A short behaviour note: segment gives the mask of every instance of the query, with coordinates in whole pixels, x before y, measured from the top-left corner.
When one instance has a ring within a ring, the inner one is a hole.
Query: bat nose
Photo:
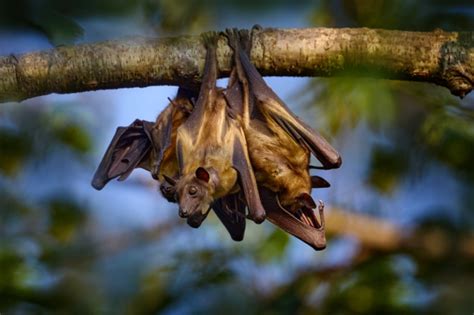
[[[188,213],[185,209],[179,208],[179,216],[182,218],[186,218],[188,217]]]

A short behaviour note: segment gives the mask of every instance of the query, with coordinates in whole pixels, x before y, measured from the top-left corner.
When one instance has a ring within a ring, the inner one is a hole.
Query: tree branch
[[[252,60],[263,75],[282,76],[334,76],[349,71],[362,75],[393,79],[430,82],[446,87],[455,95],[462,97],[472,90],[474,82],[474,32],[445,32],[438,30],[431,32],[409,32],[362,28],[350,29],[309,28],[305,29],[265,29],[255,34],[252,45]],[[122,41],[112,41],[57,48],[47,51],[29,53],[19,56],[0,56],[0,102],[21,100],[51,93],[68,93],[102,89],[159,85],[194,85],[198,83],[204,63],[205,49],[199,36],[183,36],[175,38],[149,39],[140,38]],[[218,61],[222,77],[229,75],[232,52],[222,37],[218,47]]]

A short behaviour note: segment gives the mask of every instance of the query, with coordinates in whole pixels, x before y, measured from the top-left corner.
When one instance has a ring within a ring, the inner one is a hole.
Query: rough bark
[[[349,72],[359,75],[393,79],[430,82],[446,87],[455,95],[462,97],[472,90],[474,82],[474,32],[446,32],[439,30],[432,32],[409,32],[362,28],[352,29],[309,28],[305,29],[265,29],[255,34],[252,45],[252,60],[263,75],[280,76],[334,76]],[[21,100],[51,93],[67,93],[102,89],[159,85],[193,85],[199,81],[204,62],[205,50],[200,37],[182,36],[176,38],[148,39],[141,38],[121,41],[113,41],[56,48],[52,50],[0,57],[0,102]],[[218,51],[219,67],[223,77],[230,73],[231,51],[223,37],[219,43]]]

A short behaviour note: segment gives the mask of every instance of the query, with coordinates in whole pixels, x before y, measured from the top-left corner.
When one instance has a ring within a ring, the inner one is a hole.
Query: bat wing
[[[261,186],[260,191],[261,199],[266,211],[267,219],[272,223],[288,233],[298,238],[316,250],[323,250],[326,246],[326,242],[324,225],[318,229],[308,226],[299,220],[279,204],[276,194]]]
[[[240,186],[243,191],[249,210],[250,218],[257,223],[262,223],[265,219],[265,210],[261,202],[255,177],[248,153],[246,149],[247,147],[246,141],[241,128],[240,127],[234,139],[233,158],[232,156],[233,167],[235,168],[239,175]]]
[[[241,192],[229,195],[224,197],[217,200],[212,206],[214,211],[229,233],[231,237],[234,241],[239,241],[243,240],[244,236],[245,228],[245,210],[246,206],[244,202],[241,197]]]
[[[245,196],[251,218],[256,222],[259,223],[263,221],[265,217],[265,211],[261,203],[257,185],[255,177],[248,153],[247,148],[248,148],[245,137],[241,128],[239,128],[234,139],[233,160],[233,164],[239,175],[240,184]],[[229,115],[231,119],[241,117],[245,109],[244,106],[248,105],[244,104],[243,93],[239,81],[234,80],[233,84],[226,89],[224,95],[229,106]],[[235,71],[231,74],[235,76]]]
[[[129,127],[118,127],[114,136],[106,151],[98,168],[95,173],[92,181],[92,185],[95,189],[100,190],[111,180],[117,177],[121,180],[125,180],[136,167],[141,167],[149,170],[148,162],[151,146],[150,131],[154,124],[150,122],[136,119]]]
[[[239,175],[240,185],[245,197],[249,210],[250,217],[257,223],[261,223],[265,218],[265,211],[262,205],[259,194],[254,172],[249,156],[247,148],[248,148],[245,136],[239,123],[234,140],[233,157],[233,165]],[[241,119],[248,105],[248,103],[244,103],[244,95],[240,83],[236,78],[238,71],[234,70],[231,75],[232,84],[223,92],[228,105],[228,114],[231,120]]]
[[[306,147],[322,164],[324,169],[336,168],[341,165],[341,158],[338,152],[320,135],[291,112],[286,105],[266,83],[256,68],[250,61],[244,50],[239,50],[239,55],[243,69],[246,75],[253,94],[257,100],[257,106],[261,111],[266,113],[271,116],[280,127],[284,129],[293,139]]]
[[[215,101],[217,92],[216,81],[218,77],[216,50],[218,36],[213,32],[209,32],[203,36],[206,48],[207,49],[203,75],[199,95],[192,112],[181,128],[185,129],[190,134],[197,138],[202,128],[209,128],[203,123],[206,113]]]
[[[170,103],[160,114],[157,119],[156,123],[151,130],[147,130],[147,135],[152,139],[151,143],[154,153],[154,161],[152,161],[151,171],[153,178],[158,179],[158,176],[165,151],[172,145],[171,139],[173,128],[173,112],[180,109],[175,109],[173,103]]]
[[[314,188],[325,188],[330,187],[330,183],[328,182],[323,178],[319,176],[313,175],[315,176],[311,176],[311,187]]]

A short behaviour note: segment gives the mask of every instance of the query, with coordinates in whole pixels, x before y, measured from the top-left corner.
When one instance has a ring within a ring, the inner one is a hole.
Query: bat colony
[[[136,119],[130,126],[118,128],[93,178],[92,186],[100,191],[111,179],[125,180],[136,167],[148,170],[154,179],[160,181],[160,190],[167,201],[179,203],[179,215],[192,227],[199,227],[212,208],[233,239],[240,242],[244,236],[246,217],[259,224],[267,219],[278,227],[300,239],[317,250],[324,249],[326,245],[323,203],[316,205],[311,196],[311,188],[329,187],[329,183],[320,176],[310,176],[310,168],[323,169],[338,168],[342,163],[338,153],[328,142],[291,112],[284,103],[265,82],[249,58],[250,52],[251,34],[244,30],[227,30],[225,35],[234,53],[232,70],[227,88],[223,89],[216,86],[218,75],[216,48],[219,37],[218,33],[207,33],[203,37],[207,51],[204,72],[200,89],[196,91],[180,88],[177,95],[160,114],[155,123]],[[322,165],[316,167],[310,165],[310,154],[314,155]],[[319,209],[320,221],[314,213],[315,208]]]

